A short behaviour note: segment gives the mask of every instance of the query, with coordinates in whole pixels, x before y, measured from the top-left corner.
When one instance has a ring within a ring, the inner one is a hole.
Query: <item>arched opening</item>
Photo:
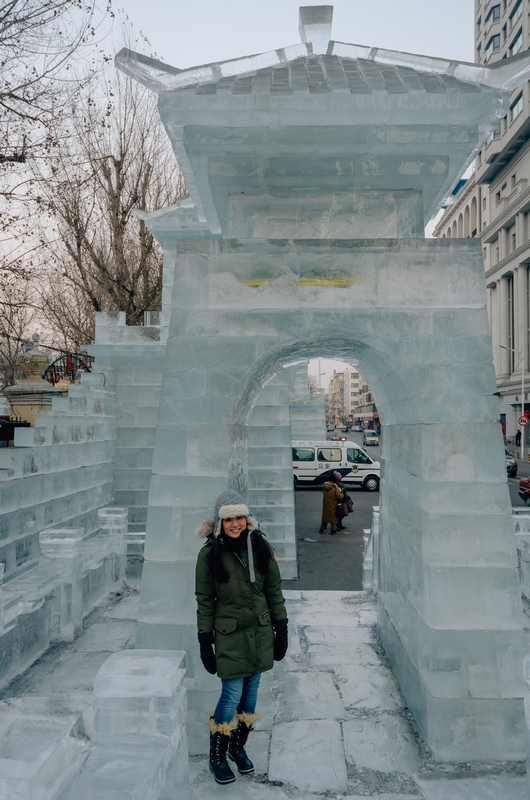
[[[458,218],[457,237],[459,238],[463,238],[463,217],[462,213],[460,213]]]
[[[468,238],[470,235],[470,208],[467,204],[464,213],[464,223],[463,234],[464,238]]]
[[[293,469],[288,409],[284,407],[275,411],[261,397],[279,395],[278,379],[293,365],[312,358],[331,358],[347,365],[355,364],[370,386],[379,412],[379,419],[384,427],[386,398],[379,381],[392,371],[392,365],[375,341],[367,342],[366,336],[342,333],[339,337],[336,330],[327,328],[296,340],[292,338],[256,361],[240,385],[231,415],[231,433],[230,484],[249,499],[249,504],[258,519],[265,520],[266,532],[276,551],[284,579],[291,580],[296,577],[304,582],[298,586],[307,589],[329,589],[339,585],[342,590],[361,590],[362,583],[363,529],[371,527],[373,507],[381,504],[379,481],[373,491],[374,478],[380,478],[384,435],[373,459],[368,447],[362,447],[364,436],[349,436],[347,448],[329,442],[329,452],[326,457],[341,458],[338,469],[346,468],[349,459],[359,461],[365,456],[368,463],[354,466],[359,476],[364,475],[362,484],[349,482],[346,489],[357,506],[357,519],[351,520],[341,562],[340,551],[325,548],[331,541],[330,537],[320,538],[319,532],[322,510],[322,484],[304,487],[295,493],[293,485]],[[275,421],[275,427],[269,430],[270,446],[267,451],[266,433],[260,425],[264,418]],[[320,559],[317,569],[311,573],[317,536]],[[259,437],[256,447],[254,418],[257,412]],[[405,391],[398,376],[395,389],[399,395]],[[279,426],[283,425],[285,432],[281,437],[283,448],[278,443]],[[318,460],[319,448],[315,446],[314,453]],[[277,497],[283,498],[280,507]]]
[[[452,238],[457,238],[457,223],[456,219],[453,223],[452,228]]]
[[[447,231],[447,238],[452,238],[452,234],[450,226]]]

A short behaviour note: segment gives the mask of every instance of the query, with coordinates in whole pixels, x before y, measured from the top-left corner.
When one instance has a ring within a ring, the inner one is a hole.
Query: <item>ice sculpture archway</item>
[[[138,638],[140,648],[180,647],[188,650],[190,678],[195,676],[194,563],[198,545],[193,532],[229,479],[245,492],[245,424],[259,387],[284,363],[313,353],[355,356],[369,380],[385,425],[381,518],[380,633],[405,698],[429,744],[440,759],[512,757],[522,749],[522,689],[519,675],[526,644],[522,623],[514,541],[495,388],[480,245],[476,240],[254,240],[178,241],[165,372],[163,378],[150,495]],[[272,464],[289,446],[273,417],[263,429],[261,447]],[[198,687],[207,679],[197,672]],[[475,665],[487,663],[486,673]]]
[[[325,358],[341,360],[347,363],[359,363],[360,372],[368,378],[371,385],[378,377],[391,369],[391,354],[380,351],[378,341],[369,337],[372,341],[366,341],[366,333],[359,330],[357,325],[349,323],[350,331],[342,324],[340,332],[326,324],[320,329],[297,338],[289,338],[280,346],[268,352],[256,361],[240,383],[238,394],[231,413],[231,421],[234,426],[246,425],[254,403],[262,387],[275,375],[292,362],[308,359]],[[385,400],[378,397],[376,403],[381,404]]]

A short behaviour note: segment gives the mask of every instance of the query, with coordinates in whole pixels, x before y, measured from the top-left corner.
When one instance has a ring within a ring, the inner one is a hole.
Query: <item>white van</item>
[[[344,484],[360,485],[365,491],[378,491],[380,480],[380,462],[372,460],[368,454],[355,442],[345,441],[332,442],[328,441],[292,441],[294,486],[307,485],[322,483],[321,474],[327,471],[338,470],[342,471]],[[345,468],[349,468],[350,472],[345,472]]]

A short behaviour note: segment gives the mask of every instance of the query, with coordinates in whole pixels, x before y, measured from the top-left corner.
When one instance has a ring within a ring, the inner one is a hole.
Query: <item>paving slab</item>
[[[348,762],[357,768],[372,770],[385,773],[414,773],[421,765],[419,750],[406,718],[395,714],[383,713],[376,716],[348,721],[343,724],[345,754]]]
[[[322,653],[324,652],[341,654],[345,651],[351,651],[352,646],[362,643],[370,644],[373,640],[373,633],[371,628],[363,628],[355,627],[349,628],[342,626],[330,626],[306,625],[300,632],[300,636],[302,644],[302,651],[308,653]]]
[[[346,719],[346,714],[343,702],[337,689],[334,684],[332,674],[328,672],[288,672],[283,675],[279,688],[280,693],[278,713],[275,721],[307,720],[318,719]]]
[[[75,650],[80,653],[97,652],[116,652],[125,648],[131,641],[135,635],[136,625],[135,621],[122,621],[120,622],[96,623],[89,628],[86,632],[79,637],[75,646]]]
[[[318,649],[311,647],[312,651],[306,654],[308,664],[317,668],[320,666],[325,667],[338,668],[343,665],[356,664],[363,666],[379,666],[381,663],[381,659],[374,649],[371,643],[362,642],[334,651],[318,651]]]
[[[468,778],[461,778],[455,779],[447,778],[425,779],[416,775],[416,781],[426,800],[528,800],[526,776],[499,775]]]
[[[377,794],[375,797],[379,800],[423,800],[423,798],[418,795],[404,794],[400,794],[392,793],[390,794]],[[366,800],[366,795],[361,796],[359,795],[345,795],[335,800]]]
[[[110,619],[137,620],[139,607],[139,601],[140,597],[139,593],[135,592],[125,597],[121,600],[104,614],[105,617]]]
[[[207,776],[201,777],[191,786],[190,800],[235,800],[292,800],[280,787],[261,784],[247,777],[238,776],[235,783],[224,786],[216,784],[210,772]]]
[[[330,720],[313,720],[310,725],[305,721],[286,722],[274,726],[271,741],[271,753],[269,767],[269,780],[291,785],[308,792],[343,792],[347,786],[347,775],[340,723]]]
[[[92,692],[95,677],[102,664],[108,659],[108,652],[100,653],[73,653],[68,658],[34,687],[33,691],[43,696],[52,696],[74,692]]]
[[[346,708],[357,708],[387,710],[397,710],[402,708],[404,704],[398,688],[389,670],[383,665],[374,665],[364,666],[358,663],[353,657],[351,664],[338,666],[335,670],[336,679],[342,699]]]

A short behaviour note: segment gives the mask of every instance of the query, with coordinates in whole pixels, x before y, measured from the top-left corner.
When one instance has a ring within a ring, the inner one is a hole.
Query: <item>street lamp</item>
[[[524,384],[525,356],[525,347],[520,351],[516,351],[512,348],[503,345],[499,345],[500,348],[505,349],[517,354],[520,358],[521,368],[521,419],[523,419],[525,411]],[[521,430],[521,449],[520,456],[521,460],[524,460],[524,425],[520,424],[519,426]]]

